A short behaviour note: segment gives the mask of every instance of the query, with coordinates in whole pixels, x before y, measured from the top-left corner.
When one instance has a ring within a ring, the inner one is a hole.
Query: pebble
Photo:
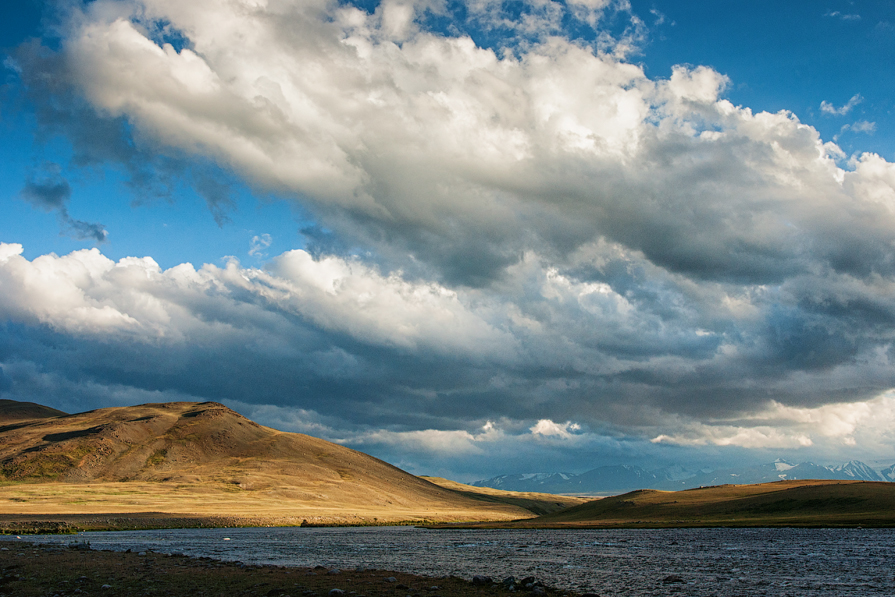
[[[345,593],[342,589],[334,588],[328,592],[329,597],[342,597],[346,594]]]
[[[327,574],[332,575],[336,575],[341,574],[341,570],[336,568],[328,570]]]
[[[387,577],[384,582],[393,583],[397,582],[397,579],[394,577]]]
[[[684,583],[684,579],[678,575],[668,575],[661,581],[665,584]]]
[[[479,575],[475,575],[472,579],[472,585],[485,585],[492,584],[493,581],[491,577]]]

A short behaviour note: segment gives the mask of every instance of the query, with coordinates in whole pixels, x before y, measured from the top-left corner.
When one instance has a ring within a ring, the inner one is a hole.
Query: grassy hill
[[[65,412],[31,402],[21,402],[4,399],[0,399],[0,433],[3,426],[20,421],[54,417],[66,415]]]
[[[729,526],[734,527],[809,526],[865,526],[884,527],[895,526],[895,484],[882,482],[800,480],[748,485],[725,485],[673,492],[652,490],[640,490],[617,496],[592,501],[532,519],[488,526],[531,528],[559,528]]]
[[[180,517],[221,517],[250,524],[296,524],[303,523],[374,524],[399,521],[508,520],[534,516],[533,512],[511,500],[480,497],[437,485],[362,453],[307,435],[281,432],[258,424],[217,403],[168,403],[104,409],[70,415],[35,405],[5,401],[0,404],[0,517],[91,516],[95,514],[160,513]]]

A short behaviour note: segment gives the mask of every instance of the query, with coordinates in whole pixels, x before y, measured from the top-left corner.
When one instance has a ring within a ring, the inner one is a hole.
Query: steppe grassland
[[[511,504],[484,503],[478,508],[458,508],[453,504],[430,504],[425,507],[377,506],[358,500],[345,501],[338,499],[328,503],[315,497],[301,498],[302,491],[292,488],[257,490],[243,490],[227,484],[190,485],[131,481],[127,482],[96,482],[87,484],[25,483],[0,485],[0,516],[112,514],[159,513],[204,517],[257,517],[288,524],[299,524],[304,520],[323,523],[330,521],[366,524],[379,524],[412,521],[444,521],[509,520],[531,517],[533,513]]]

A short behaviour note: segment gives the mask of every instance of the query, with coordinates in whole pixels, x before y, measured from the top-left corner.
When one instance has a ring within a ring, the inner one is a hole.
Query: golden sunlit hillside
[[[508,520],[534,516],[533,512],[518,504],[441,487],[360,452],[302,434],[281,432],[258,424],[217,403],[168,403],[103,409],[70,415],[42,407],[7,401],[0,405],[0,516],[3,520],[48,519],[91,520],[94,528],[128,526],[128,522],[106,522],[122,514],[153,518],[222,518],[233,524],[375,524],[403,521]]]

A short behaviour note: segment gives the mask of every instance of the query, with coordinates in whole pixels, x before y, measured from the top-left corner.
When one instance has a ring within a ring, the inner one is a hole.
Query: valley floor
[[[297,526],[303,524],[344,526],[494,520],[512,520],[535,516],[532,512],[514,504],[500,501],[447,500],[440,502],[376,505],[349,499],[338,493],[331,499],[309,498],[288,489],[254,490],[235,489],[226,485],[132,482],[82,484],[64,483],[23,483],[0,485],[0,531],[19,533],[134,529],[251,526]]]

